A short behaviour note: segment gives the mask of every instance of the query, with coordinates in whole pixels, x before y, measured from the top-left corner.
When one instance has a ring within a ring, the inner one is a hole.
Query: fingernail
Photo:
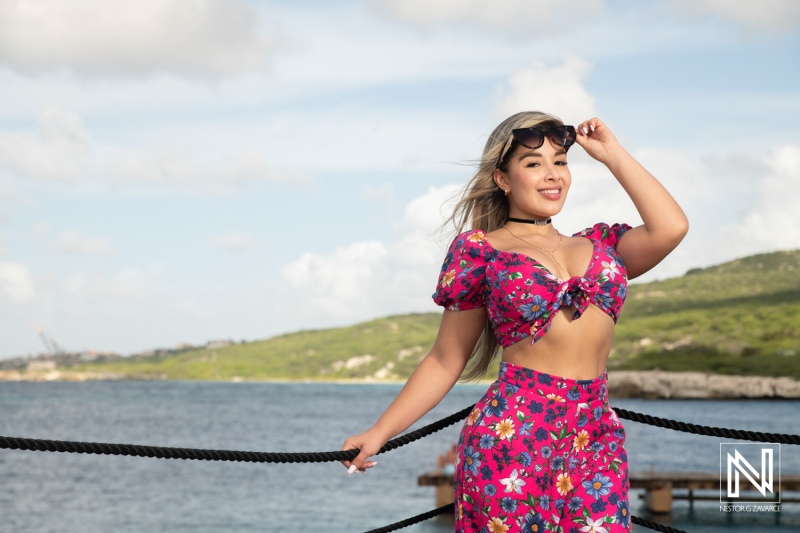
[[[583,135],[587,135],[588,132],[587,131],[586,127],[582,127],[581,130],[583,134]]]
[[[595,130],[595,129],[594,125],[590,125],[590,128],[592,132]]]
[[[366,475],[367,473],[367,471],[365,470],[361,471],[363,470],[359,470],[359,472]]]
[[[353,474],[357,469],[358,468],[354,465],[351,465],[348,470],[348,474]]]

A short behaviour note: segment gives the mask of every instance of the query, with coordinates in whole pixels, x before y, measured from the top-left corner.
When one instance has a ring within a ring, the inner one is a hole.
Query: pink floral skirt
[[[455,530],[459,533],[479,532],[484,533],[586,532],[611,533],[631,531],[627,458],[624,448],[625,430],[607,400],[607,371],[595,379],[573,380],[502,362],[498,377],[466,420],[459,438],[455,477]]]

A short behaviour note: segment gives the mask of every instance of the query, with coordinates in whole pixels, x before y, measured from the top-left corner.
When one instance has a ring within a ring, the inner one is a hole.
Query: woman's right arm
[[[406,429],[439,403],[454,385],[462,373],[483,330],[486,319],[486,311],[484,307],[454,312],[448,310],[444,311],[437,337],[431,350],[414,371],[398,395],[373,426],[364,433],[347,438],[341,450],[360,449],[359,455],[352,461],[343,462],[352,474],[356,469],[364,471],[375,463],[366,460],[376,453],[386,442]]]

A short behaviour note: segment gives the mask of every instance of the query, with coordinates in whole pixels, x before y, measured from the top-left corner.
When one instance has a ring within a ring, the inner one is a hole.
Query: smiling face
[[[567,165],[567,157],[564,148],[555,144],[547,137],[542,146],[536,149],[531,149],[518,144],[510,155],[505,156],[504,170],[496,169],[493,177],[498,186],[509,193],[507,197],[509,202],[509,216],[513,217],[542,219],[553,216],[561,211],[571,183],[571,175]]]

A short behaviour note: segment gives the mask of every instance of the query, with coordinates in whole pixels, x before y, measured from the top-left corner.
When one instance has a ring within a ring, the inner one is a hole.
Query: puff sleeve
[[[451,244],[442,266],[436,289],[432,297],[435,303],[452,311],[467,310],[484,306],[484,294],[487,254],[490,253],[483,232],[479,230],[474,230],[458,235]]]
[[[598,223],[593,226],[583,230],[575,235],[589,238],[596,241],[599,241],[608,246],[616,249],[619,240],[625,232],[633,228],[625,223],[616,223],[610,226],[605,223]]]

